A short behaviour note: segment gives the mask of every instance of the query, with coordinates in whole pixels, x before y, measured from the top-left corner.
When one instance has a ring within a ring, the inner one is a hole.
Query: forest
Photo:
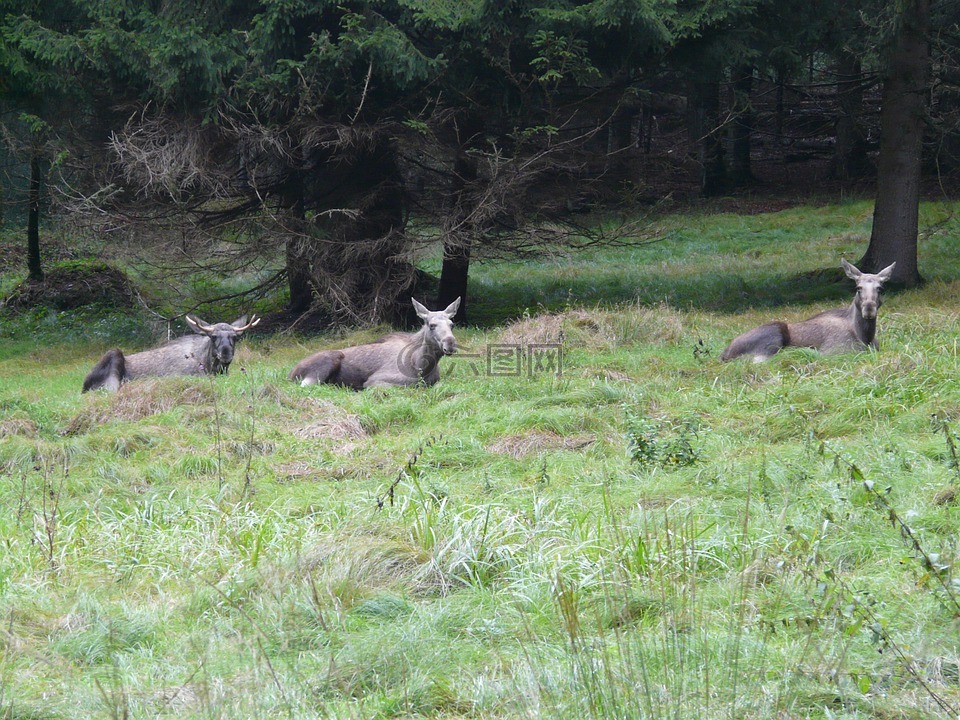
[[[29,279],[44,277],[42,230],[52,225],[177,257],[183,269],[264,268],[246,294],[251,300],[284,291],[288,323],[310,312],[313,326],[368,324],[403,318],[409,294],[421,294],[443,306],[463,295],[458,321],[469,318],[467,286],[471,262],[644,238],[643,218],[675,203],[697,198],[792,193],[875,194],[877,219],[861,263],[872,272],[896,260],[895,284],[909,287],[921,281],[916,260],[917,206],[922,190],[948,195],[957,155],[957,10],[955,2],[802,2],[791,0],[528,2],[333,2],[214,0],[189,7],[170,2],[4,1],[0,54],[4,226],[22,225]],[[444,262],[436,277],[418,272],[417,257],[440,244]]]
[[[0,0],[0,709],[0,718],[254,718],[858,720],[960,718],[960,269],[957,182],[960,158],[960,4],[954,0],[204,0]]]

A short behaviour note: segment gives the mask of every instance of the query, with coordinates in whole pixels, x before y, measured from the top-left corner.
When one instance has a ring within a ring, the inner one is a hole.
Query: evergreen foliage
[[[567,243],[569,235],[548,230],[570,224],[572,212],[622,201],[614,192],[643,190],[648,149],[664,104],[683,105],[686,149],[703,194],[720,194],[757,181],[750,166],[760,83],[777,94],[773,141],[786,155],[807,136],[836,135],[834,173],[845,180],[871,172],[866,122],[875,123],[861,96],[892,68],[895,39],[914,22],[917,4],[859,0],[823,4],[789,0],[523,0],[517,2],[416,0],[267,0],[203,0],[197,3],[134,3],[117,0],[1,0],[0,5],[0,101],[8,146],[22,168],[32,164],[35,215],[47,207],[38,198],[50,167],[56,165],[56,209],[101,232],[188,237],[197,263],[206,255],[211,228],[231,226],[238,264],[252,254],[274,261],[298,313],[312,304],[336,322],[384,321],[418,280],[412,264],[422,245],[442,241],[451,269],[440,293],[463,291],[470,260]],[[934,38],[939,139],[925,148],[941,165],[956,165],[957,143],[948,139],[957,105],[952,96],[955,5],[933,2],[928,36]],[[841,105],[833,120],[813,118],[788,141],[784,124],[816,114],[804,105]],[[378,271],[338,281],[346,268],[377,267]],[[379,293],[367,304],[359,296]]]

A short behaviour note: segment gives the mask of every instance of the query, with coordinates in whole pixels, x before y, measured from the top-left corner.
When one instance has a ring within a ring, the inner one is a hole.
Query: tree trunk
[[[298,237],[292,236],[287,239],[285,245],[285,261],[289,293],[290,297],[288,306],[288,310],[295,316],[299,316],[308,311],[313,303],[313,287],[310,281],[310,258],[306,249],[305,204],[303,188],[305,180],[299,172],[294,176],[298,179],[295,184],[296,199],[292,211],[296,220],[295,226],[304,228],[304,236]]]
[[[627,99],[621,99],[621,103],[610,120],[607,153],[607,167],[627,176],[634,163],[637,144],[637,139],[634,133],[634,125],[639,112],[639,105]]]
[[[291,237],[286,240],[285,254],[286,269],[289,293],[290,297],[288,309],[293,315],[298,316],[309,310],[313,300],[312,286],[310,282],[309,265],[309,258],[302,248],[303,238]]]
[[[455,165],[454,182],[456,186],[453,195],[452,220],[451,227],[444,233],[443,254],[443,265],[440,270],[440,286],[437,292],[437,308],[444,308],[460,297],[460,306],[454,320],[460,323],[467,321],[467,283],[470,272],[470,247],[474,240],[470,237],[472,228],[464,226],[464,220],[470,213],[469,200],[466,191],[468,184],[476,180],[477,174],[476,164],[464,152],[460,152]]]
[[[890,63],[884,81],[881,116],[881,133],[876,200],[870,244],[858,267],[867,272],[875,272],[894,262],[898,263],[890,281],[900,286],[914,286],[922,282],[917,265],[917,245],[921,166],[921,155],[925,105],[930,67],[930,56],[927,35],[929,28],[930,0],[911,0],[906,6],[900,30],[895,40]]]
[[[415,267],[406,260],[407,244],[404,234],[404,205],[403,180],[397,161],[397,150],[391,137],[384,132],[371,137],[362,137],[354,144],[343,143],[329,162],[318,164],[317,196],[326,208],[353,209],[318,215],[315,221],[318,241],[310,245],[310,281],[317,293],[316,303],[334,322],[355,325],[365,325],[395,321],[406,316],[410,306],[407,292],[414,283]]]
[[[784,72],[781,68],[776,70],[775,116],[775,128],[774,133],[776,142],[778,149],[783,147],[784,133],[783,129],[784,125],[784,95],[785,85]]]
[[[467,320],[467,296],[469,268],[474,227],[465,223],[473,210],[469,189],[476,180],[478,171],[476,161],[469,153],[469,148],[481,126],[477,118],[466,118],[463,128],[458,128],[457,148],[451,197],[450,220],[444,231],[443,259],[437,301],[438,308],[445,308],[457,298],[462,298],[454,321],[462,323]]]
[[[842,49],[838,53],[836,70],[838,81],[838,95],[840,114],[836,128],[836,141],[831,173],[834,177],[844,181],[863,176],[869,171],[870,165],[866,150],[866,140],[860,120],[863,109],[862,66],[860,58]]]
[[[437,309],[443,309],[459,297],[461,301],[454,319],[459,323],[465,322],[467,317],[466,312],[468,279],[471,247],[468,241],[455,244],[444,243],[443,260],[438,292]]]
[[[651,102],[645,101],[642,106],[641,112],[640,133],[640,137],[639,141],[644,155],[649,155],[651,151],[653,130],[655,118]]]
[[[935,143],[937,148],[935,161],[939,174],[951,174],[960,168],[960,137],[949,125],[939,130],[935,139]],[[931,82],[934,86],[960,88],[960,66],[955,62],[939,62],[934,67],[939,77]],[[945,93],[940,91],[937,95],[938,114],[942,117],[960,117],[960,97],[954,92]]]
[[[735,113],[731,131],[732,147],[732,181],[735,186],[742,187],[754,184],[756,180],[752,172],[751,159],[751,136],[754,124],[754,116],[751,97],[753,82],[753,68],[749,66],[742,66],[737,72],[733,85],[735,102],[734,107]]]
[[[40,157],[38,151],[34,150],[30,164],[30,177],[28,195],[27,257],[28,276],[30,280],[42,281],[44,277],[41,261],[39,229],[41,188],[42,176]]]
[[[720,81],[700,78],[691,82],[688,104],[690,108],[690,140],[695,143],[697,160],[701,171],[700,186],[702,195],[706,197],[719,195],[725,192],[729,186],[720,127]]]

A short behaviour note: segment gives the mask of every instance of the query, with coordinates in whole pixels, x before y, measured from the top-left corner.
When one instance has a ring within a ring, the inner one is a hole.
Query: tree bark
[[[917,268],[917,245],[921,168],[921,157],[925,107],[930,69],[930,51],[927,37],[930,19],[930,0],[911,0],[906,5],[884,81],[881,116],[881,132],[876,201],[870,243],[858,267],[867,272],[875,272],[896,261],[891,282],[902,287],[916,286],[922,279]]]
[[[34,150],[30,164],[30,177],[28,195],[27,255],[27,262],[28,276],[30,280],[42,281],[44,277],[41,260],[39,228],[40,212],[40,204],[42,177],[41,161],[38,151]]]

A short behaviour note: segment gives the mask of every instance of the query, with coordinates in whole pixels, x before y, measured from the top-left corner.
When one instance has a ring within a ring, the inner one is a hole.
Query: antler
[[[214,331],[214,327],[203,323],[197,318],[193,317],[189,315],[185,315],[185,319],[187,323],[196,328],[202,332],[209,333]]]
[[[216,327],[211,325],[207,325],[198,319],[189,315],[184,319],[192,326],[205,333],[212,333],[216,331]],[[258,318],[255,314],[251,316],[251,322],[241,327],[235,327],[235,332],[239,334],[255,326],[260,322],[262,318]]]
[[[239,334],[255,326],[260,322],[262,318],[257,317],[255,314],[251,316],[251,320],[248,324],[238,328],[236,328],[236,332]]]

